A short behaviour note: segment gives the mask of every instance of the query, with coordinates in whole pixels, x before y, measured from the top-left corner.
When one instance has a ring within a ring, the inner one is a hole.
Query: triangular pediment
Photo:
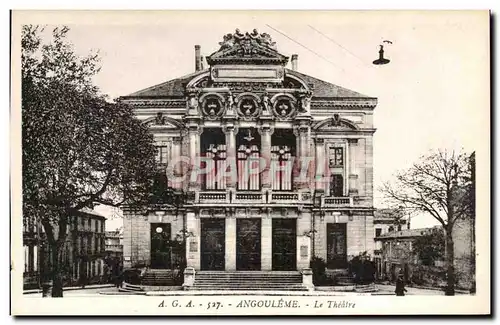
[[[255,30],[251,33],[241,34],[238,29],[234,34],[226,34],[224,37],[222,42],[219,41],[220,49],[206,58],[209,65],[222,64],[275,64],[286,65],[288,61],[288,57],[281,54],[276,50],[275,42],[273,42],[269,34],[265,33],[260,34]]]

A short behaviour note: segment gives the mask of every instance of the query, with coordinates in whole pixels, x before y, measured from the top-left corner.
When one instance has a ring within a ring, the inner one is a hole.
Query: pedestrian
[[[81,276],[80,277],[80,284],[82,287],[82,289],[84,289],[88,281],[87,275],[86,272],[82,272]]]
[[[404,272],[400,271],[397,278],[396,282],[396,286],[395,290],[396,296],[405,296],[405,292],[407,292],[407,290],[405,288],[404,278],[403,273]]]

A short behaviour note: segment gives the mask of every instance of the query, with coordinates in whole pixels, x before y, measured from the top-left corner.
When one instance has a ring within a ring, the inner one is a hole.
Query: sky
[[[62,19],[70,28],[69,38],[78,52],[84,54],[96,49],[100,53],[102,69],[95,79],[102,92],[113,98],[124,95],[194,72],[194,45],[199,43],[203,57],[218,50],[223,35],[234,32],[237,27],[243,32],[257,30],[271,35],[280,53],[289,56],[298,53],[298,71],[378,99],[378,104],[374,111],[374,123],[377,130],[374,136],[374,171],[375,205],[381,207],[381,196],[377,188],[385,181],[390,180],[395,171],[405,168],[431,149],[463,149],[467,152],[477,151],[486,142],[474,134],[490,124],[489,109],[489,30],[487,13],[469,12],[326,12],[227,12],[223,15],[215,12],[181,12],[173,13],[144,12],[133,16],[117,13],[105,15],[89,13]],[[385,56],[392,61],[388,65],[376,66],[371,62],[378,58],[379,45],[384,40],[390,40],[392,44],[385,43]],[[412,218],[412,229],[437,224],[430,216]],[[107,222],[110,229],[115,229],[120,221]]]

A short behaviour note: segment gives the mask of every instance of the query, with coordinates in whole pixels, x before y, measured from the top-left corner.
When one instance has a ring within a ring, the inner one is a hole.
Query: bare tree
[[[387,199],[398,206],[403,205],[409,212],[413,212],[429,214],[437,220],[443,227],[445,235],[446,247],[447,287],[445,291],[446,295],[454,295],[455,281],[454,258],[453,227],[457,219],[474,217],[473,182],[473,163],[470,155],[462,152],[439,150],[423,156],[407,170],[396,173],[394,181],[385,183],[381,189]]]

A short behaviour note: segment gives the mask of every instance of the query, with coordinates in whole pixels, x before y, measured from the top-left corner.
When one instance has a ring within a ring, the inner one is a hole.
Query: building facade
[[[105,231],[105,217],[89,209],[84,209],[75,216],[70,216],[69,227],[65,245],[62,249],[62,273],[64,285],[67,286],[101,282],[104,273]],[[49,279],[50,261],[49,257],[50,252],[43,227],[34,223],[29,222],[24,224],[23,235],[24,259],[24,288],[28,289],[41,288],[41,284],[44,280]]]
[[[378,279],[395,281],[399,273],[403,272],[406,281],[415,283],[442,286],[445,280],[445,272],[443,259],[430,258],[426,261],[421,260],[417,251],[414,246],[417,239],[423,236],[429,236],[436,232],[441,233],[442,245],[444,248],[444,242],[443,229],[439,225],[431,228],[407,229],[397,230],[376,236],[377,247],[381,247],[380,254],[381,266],[378,270],[379,274]],[[436,244],[429,242],[429,245]]]
[[[195,45],[195,72],[191,74],[121,97],[119,101],[134,106],[137,117],[149,126],[158,148],[158,164],[165,169],[169,185],[188,194],[183,205],[175,208],[159,204],[153,205],[146,211],[124,210],[124,266],[148,265],[153,268],[172,268],[172,261],[166,242],[180,236],[185,244],[187,266],[199,270],[235,271],[240,270],[300,270],[308,268],[312,256],[322,257],[331,269],[345,269],[350,258],[363,252],[373,255],[374,246],[373,205],[373,112],[378,100],[298,72],[296,54],[291,57],[291,69],[287,68],[289,57],[279,53],[270,35],[253,31],[244,34],[238,31],[224,36],[218,51],[206,57],[208,68],[202,70],[201,49]]]
[[[105,236],[105,267],[104,272],[106,277],[110,282],[115,277],[121,273],[123,269],[123,228],[112,231],[106,231]]]
[[[387,267],[384,263],[385,257],[383,243],[384,242],[378,239],[379,237],[395,231],[400,231],[403,229],[409,229],[409,221],[400,217],[401,212],[397,209],[384,208],[386,209],[376,209],[374,212],[374,228],[375,232],[374,235],[375,241],[374,254],[373,256],[377,272],[377,278],[381,279],[385,277]]]

